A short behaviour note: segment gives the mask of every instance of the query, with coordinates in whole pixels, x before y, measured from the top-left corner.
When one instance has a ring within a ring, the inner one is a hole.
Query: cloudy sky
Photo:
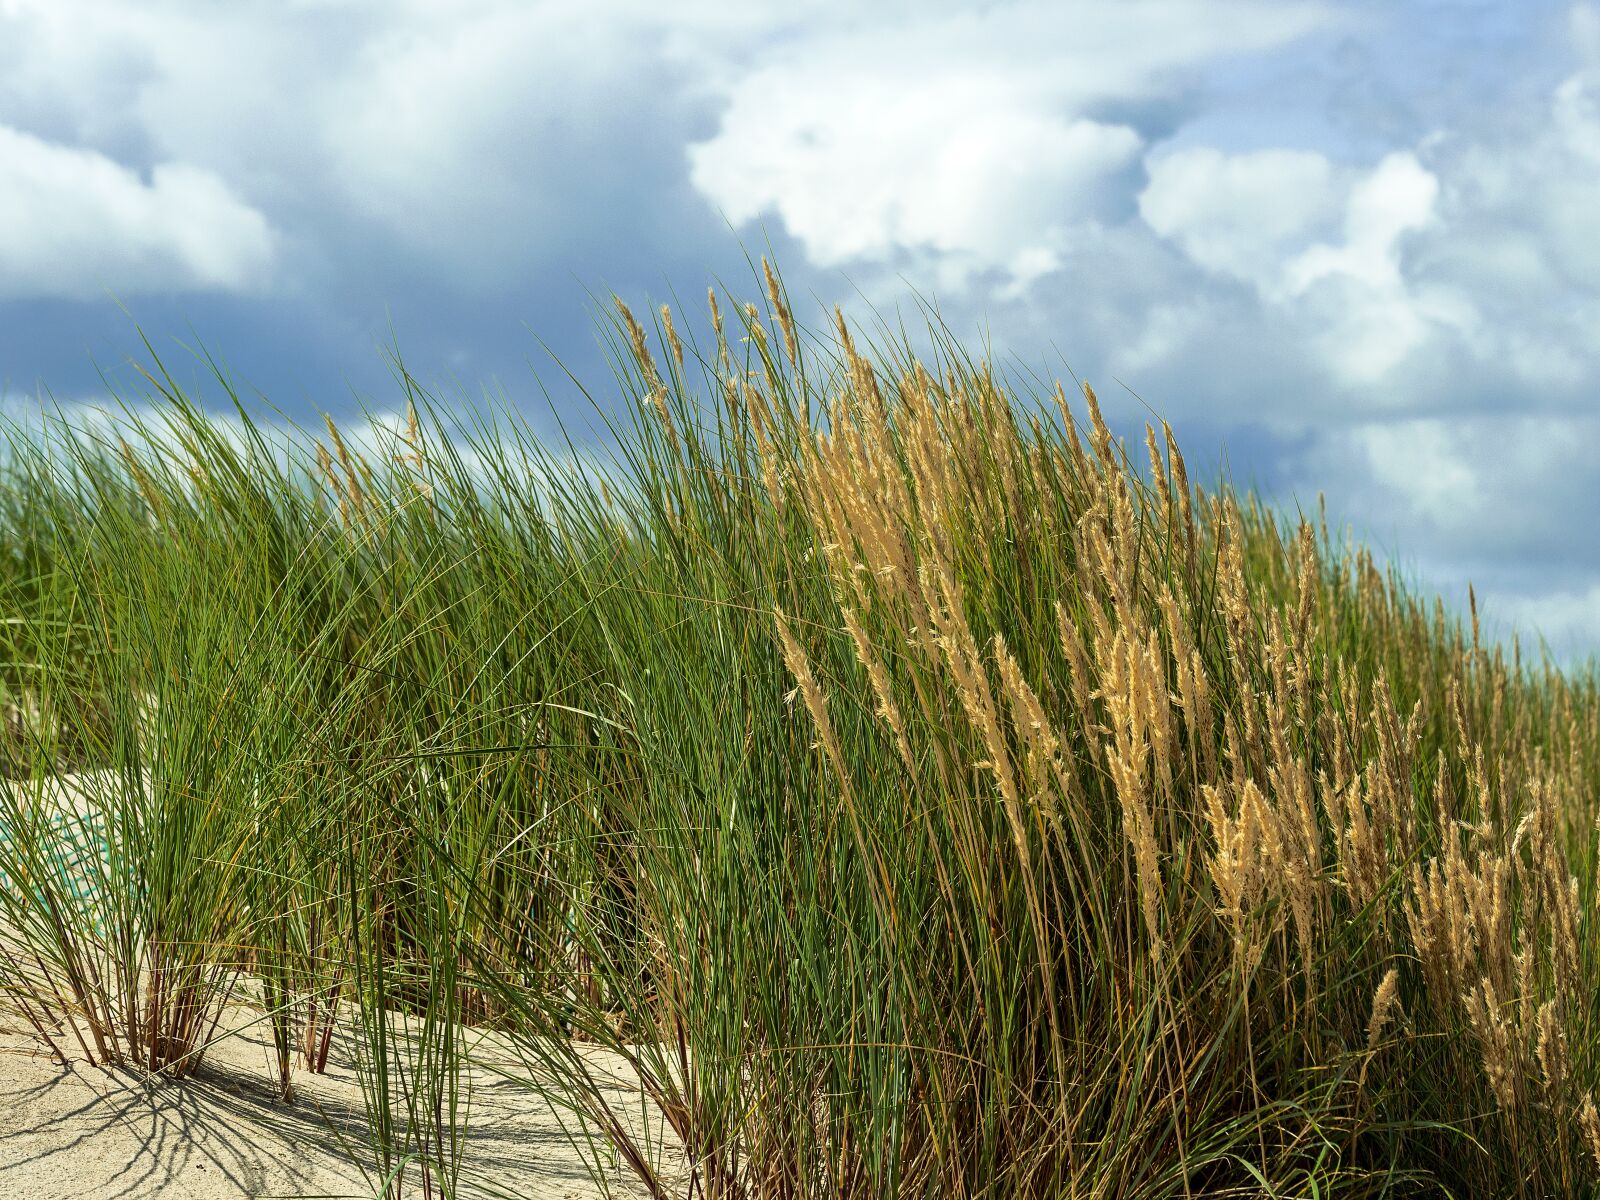
[[[1458,597],[1470,578],[1504,628],[1542,629],[1563,656],[1600,645],[1600,7],[1538,0],[885,0],[515,3],[508,0],[0,0],[0,399],[96,404],[110,386],[134,394],[135,319],[184,376],[199,374],[178,343],[202,343],[291,416],[394,404],[379,348],[393,332],[418,375],[468,393],[487,385],[536,410],[549,365],[535,334],[603,392],[606,373],[593,345],[591,295],[700,298],[709,279],[748,281],[741,244],[773,247],[795,293],[856,310],[933,296],[953,328],[1040,372],[1077,371],[1129,423],[1153,410],[1171,419],[1190,455],[1286,502],[1327,503],[1415,577]]]

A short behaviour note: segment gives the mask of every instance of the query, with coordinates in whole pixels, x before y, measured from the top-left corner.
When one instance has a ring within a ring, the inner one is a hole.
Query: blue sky
[[[550,374],[538,334],[603,395],[607,374],[593,343],[590,294],[699,300],[711,278],[746,282],[742,245],[773,245],[793,292],[857,314],[930,294],[958,333],[987,329],[997,352],[1056,375],[1064,359],[1128,423],[1152,409],[1171,419],[1189,453],[1286,502],[1327,503],[1416,576],[1458,598],[1472,579],[1501,628],[1542,629],[1565,656],[1600,644],[1600,7],[1585,3],[1463,0],[1120,0],[869,3],[432,0],[236,0],[229,4],[110,0],[0,0],[0,384],[6,405],[103,403],[106,382],[135,396],[133,316],[185,375],[200,377],[176,342],[204,341],[242,382],[294,417],[395,404],[379,348],[393,327],[412,370],[456,395],[492,386],[535,412],[543,405],[531,368]]]

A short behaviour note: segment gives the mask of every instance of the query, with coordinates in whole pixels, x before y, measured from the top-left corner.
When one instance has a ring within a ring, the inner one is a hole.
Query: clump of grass
[[[327,1059],[336,1012],[345,1017],[370,1104],[381,1191],[466,1194],[465,1025],[491,1031],[521,1057],[513,1077],[561,1108],[602,1181],[617,1161],[657,1196],[931,1195],[1590,1194],[1599,1179],[1594,793],[1600,774],[1600,695],[1593,675],[1532,666],[1418,599],[1365,552],[1228,488],[1195,485],[1169,428],[1147,429],[1137,466],[1084,386],[1081,404],[1015,387],[948,337],[805,331],[770,269],[765,307],[712,304],[707,328],[664,309],[652,330],[619,301],[611,331],[623,410],[605,466],[542,443],[512,416],[455,426],[401,368],[406,420],[273,443],[251,421],[206,418],[157,371],[163,427],[113,443],[64,426],[12,439],[3,517],[8,694],[33,704],[7,744],[0,869],[16,881],[0,907],[0,986],[47,1037],[173,1076],[199,1059],[230,997],[248,997],[274,1025],[280,1090]],[[69,765],[90,770],[83,830],[71,864],[51,781]],[[596,1044],[628,1066],[654,1122],[619,1111]]]

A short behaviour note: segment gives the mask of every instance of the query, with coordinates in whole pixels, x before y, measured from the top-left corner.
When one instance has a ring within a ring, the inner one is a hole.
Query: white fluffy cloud
[[[1600,553],[1600,525],[1590,519],[1600,488],[1600,465],[1592,451],[1600,442],[1600,414],[1510,413],[1466,414],[1365,423],[1327,432],[1297,469],[1298,483],[1308,484],[1321,473],[1340,480],[1350,494],[1346,507],[1365,524],[1403,530],[1417,540],[1408,543],[1459,559],[1538,562],[1579,546]]]
[[[1438,224],[1439,179],[1409,151],[1392,152],[1366,171],[1338,167],[1323,153],[1282,149],[1231,154],[1196,146],[1153,158],[1138,207],[1145,223],[1207,272],[1251,283],[1265,307],[1285,310],[1304,324],[1308,341],[1334,381],[1354,386],[1374,385],[1442,329],[1471,333],[1479,323],[1476,310],[1464,291],[1412,283],[1402,268],[1402,254],[1413,236]]]
[[[333,84],[319,125],[320,150],[348,210],[381,221],[401,242],[450,258],[459,271],[483,273],[520,262],[530,246],[559,239],[565,228],[582,219],[584,205],[605,202],[586,185],[591,180],[625,174],[625,163],[597,158],[596,148],[616,144],[625,131],[617,126],[641,99],[628,85],[629,72],[642,77],[653,68],[637,28],[608,18],[607,12],[568,6],[479,4],[474,10],[414,6],[411,17],[373,30]]]
[[[1403,284],[1398,257],[1398,246],[1401,236],[1433,224],[1439,188],[1438,179],[1420,165],[1413,154],[1399,152],[1388,155],[1351,189],[1346,206],[1344,243],[1340,245],[1316,244],[1289,261],[1286,272],[1291,292],[1298,294],[1322,279],[1341,276],[1374,290],[1386,290]]]
[[[728,263],[718,212],[753,244],[762,225],[776,237],[791,283],[829,303],[859,291],[888,307],[931,286],[958,333],[991,317],[996,347],[1041,366],[1055,348],[1098,383],[1121,379],[1193,438],[1230,443],[1235,475],[1300,496],[1314,492],[1447,583],[1473,575],[1508,607],[1576,630],[1600,588],[1600,536],[1590,531],[1600,480],[1580,447],[1599,444],[1600,312],[1600,8],[1578,3],[1537,57],[1439,34],[1432,4],[1279,0],[926,0],[920,3],[596,0],[580,7],[505,0],[322,0],[214,5],[185,0],[0,0],[0,299],[265,290],[360,356],[373,319],[402,280],[450,347],[482,362],[475,324],[489,307],[548,330],[554,277],[604,288]],[[1385,81],[1381,39],[1408,42],[1404,75]],[[1137,408],[1113,386],[1100,390],[1114,416]],[[1452,11],[1468,36],[1483,6]]]
[[[1391,391],[1389,407],[1438,406],[1451,389],[1488,382],[1553,391],[1559,404],[1587,403],[1600,379],[1600,238],[1595,237],[1594,215],[1600,208],[1600,19],[1589,5],[1577,5],[1569,15],[1571,71],[1543,93],[1511,103],[1487,96],[1483,108],[1364,165],[1334,162],[1327,154],[1288,147],[1231,153],[1208,147],[1153,148],[1139,205],[1143,222],[1206,275],[1251,284],[1262,324],[1294,333],[1322,369],[1311,390],[1374,397],[1380,387]]]
[[[1266,4],[1233,0],[1200,7],[1175,0],[1131,0],[1074,8],[1027,2],[998,5],[981,14],[932,12],[921,21],[891,20],[779,42],[724,82],[725,107],[715,134],[690,149],[691,180],[735,225],[772,217],[822,266],[888,262],[907,252],[927,254],[943,282],[961,284],[972,271],[1001,271],[1014,288],[1063,265],[1076,233],[1111,217],[1127,200],[1129,170],[1144,147],[1144,137],[1129,124],[1095,115],[1107,105],[1148,99],[1180,86],[1183,74],[1224,55],[1275,47],[1330,20],[1325,8],[1301,3]]]
[[[1321,153],[1291,149],[1273,149],[1229,155],[1210,147],[1196,146],[1154,156],[1148,165],[1148,181],[1137,201],[1142,218],[1155,232],[1177,244],[1194,262],[1211,271],[1241,279],[1269,294],[1282,290],[1285,257],[1315,236],[1332,232],[1340,214],[1333,164]]]
[[[1600,548],[1600,524],[1592,519],[1600,489],[1600,465],[1591,448],[1600,444],[1600,415],[1507,412],[1457,415],[1360,424],[1322,434],[1289,470],[1295,489],[1304,496],[1333,484],[1338,510],[1379,546],[1398,550],[1405,559],[1420,566],[1428,586],[1463,591],[1470,580],[1505,627],[1542,632],[1562,656],[1600,645]]]
[[[1596,654],[1595,648],[1600,645],[1600,582],[1585,587],[1557,588],[1534,594],[1496,591],[1489,593],[1487,600],[1503,633],[1507,629],[1518,634],[1530,649],[1541,640],[1558,661],[1579,661]]]
[[[1136,160],[1143,140],[1128,126],[1039,114],[998,81],[971,80],[927,96],[892,79],[845,81],[823,92],[803,78],[789,78],[760,89],[777,103],[771,110],[734,107],[717,139],[695,149],[692,177],[702,192],[717,199],[730,220],[740,225],[772,212],[819,266],[889,258],[897,249],[931,250],[955,267],[996,267],[1026,278],[1057,266],[1064,227],[1093,213],[1106,199],[1108,177]],[[810,104],[797,102],[799,91],[823,98]]]
[[[110,290],[127,293],[189,289],[243,291],[263,283],[272,260],[273,236],[265,217],[235,196],[226,183],[208,170],[180,162],[156,165],[147,180],[96,151],[63,147],[0,125],[0,298],[55,297],[92,298]]]
[[[518,0],[300,0],[287,4],[204,4],[186,0],[0,0],[0,119],[63,148],[94,151],[125,165],[174,160],[204,166],[274,219],[291,262],[284,279],[326,281],[330,259],[385,254],[384,264],[422,269],[455,293],[492,294],[560,255],[586,230],[592,243],[616,239],[606,225],[644,227],[662,189],[680,205],[688,188],[666,174],[682,171],[684,124],[710,101],[706,83],[793,18],[786,5],[756,2],[735,10],[717,0],[691,0],[665,7],[640,0],[598,0],[582,5],[528,4]]]

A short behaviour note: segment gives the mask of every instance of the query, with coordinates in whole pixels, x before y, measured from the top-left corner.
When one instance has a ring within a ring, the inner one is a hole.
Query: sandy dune
[[[146,1197],[205,1200],[239,1197],[372,1197],[379,1177],[360,1165],[367,1156],[360,1092],[349,1062],[336,1051],[326,1076],[296,1074],[297,1101],[280,1104],[269,1081],[267,1045],[253,1028],[214,1046],[196,1077],[180,1083],[146,1083],[133,1073],[54,1063],[30,1034],[13,1023],[0,1031],[0,1200],[134,1200]],[[602,1194],[553,1110],[492,1070],[494,1059],[486,1057],[469,1074],[470,1102],[466,1156],[472,1194],[524,1196],[544,1200],[585,1200]],[[620,1195],[638,1194],[626,1166],[606,1164],[607,1183]],[[618,1108],[638,1112],[637,1098],[618,1085]],[[423,1194],[415,1168],[407,1175],[407,1195]],[[613,1065],[596,1052],[597,1067]]]
[[[214,1044],[196,1075],[179,1083],[147,1080],[133,1072],[92,1067],[77,1057],[65,1067],[58,1065],[19,1015],[0,1011],[0,1200],[134,1200],[145,1197],[205,1200],[239,1197],[371,1197],[381,1186],[381,1174],[370,1163],[362,1098],[352,1063],[336,1038],[326,1076],[296,1071],[294,1103],[277,1101],[265,1028],[250,1008],[234,1007],[225,1016],[224,1028],[236,1031]],[[469,1108],[463,1194],[573,1200],[601,1195],[585,1160],[550,1107],[494,1070],[497,1065],[513,1070],[516,1061],[490,1038],[480,1038],[466,1080]],[[639,1128],[640,1100],[624,1060],[596,1049],[587,1056],[598,1077],[617,1080],[610,1104]],[[89,776],[64,776],[42,794],[59,805],[68,826],[91,816],[82,785]],[[616,1195],[640,1194],[627,1166],[609,1160],[602,1164],[608,1187]],[[406,1195],[423,1195],[415,1166],[405,1175]],[[76,1056],[72,1037],[61,1036],[59,1046]]]

